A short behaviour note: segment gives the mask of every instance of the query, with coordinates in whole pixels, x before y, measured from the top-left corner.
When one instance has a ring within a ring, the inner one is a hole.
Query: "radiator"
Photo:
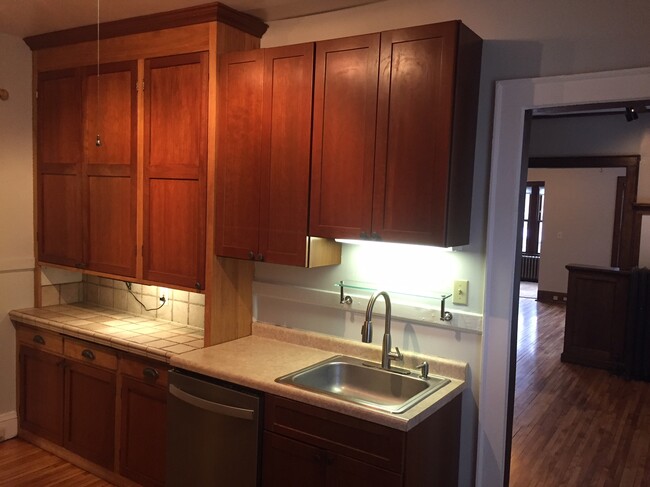
[[[522,255],[521,262],[521,271],[520,280],[525,281],[538,282],[539,263],[540,257],[539,255]]]

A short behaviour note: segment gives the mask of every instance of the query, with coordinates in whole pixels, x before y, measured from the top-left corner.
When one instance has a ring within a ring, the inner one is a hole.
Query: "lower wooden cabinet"
[[[121,360],[120,367],[121,384],[120,389],[121,402],[120,433],[120,474],[146,486],[162,486],[165,482],[165,474],[167,406],[167,370],[159,364],[130,359]]]
[[[141,358],[88,342],[29,327],[18,326],[17,331],[18,353],[19,421],[20,429],[48,441],[101,467],[112,475],[116,473],[145,486],[163,486],[165,481],[167,364]]]
[[[114,461],[115,397],[116,372],[68,360],[65,365],[65,390],[64,437],[63,446],[67,449],[78,454],[83,457],[108,469],[112,469]]]
[[[456,485],[458,479],[461,396],[457,397],[408,432],[401,431],[338,413],[271,395],[265,397],[265,414],[263,456],[263,486],[336,486],[372,487],[419,486],[425,485],[446,487]]]
[[[64,396],[63,377],[63,359],[59,356],[34,348],[21,346],[19,350],[19,376],[20,406],[19,411],[21,427],[37,435],[47,439],[57,444],[63,444],[63,400]]]

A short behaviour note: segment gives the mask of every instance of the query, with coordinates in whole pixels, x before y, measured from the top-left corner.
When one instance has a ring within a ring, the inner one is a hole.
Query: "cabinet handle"
[[[254,260],[255,256],[254,252],[253,251],[249,251],[248,256],[250,260]]]
[[[147,378],[149,378],[155,380],[159,378],[159,373],[155,368],[149,367],[145,367],[143,370],[143,376]]]
[[[33,339],[33,343],[34,342],[41,345],[45,345],[45,339],[40,335],[34,335]]]
[[[259,253],[258,253],[256,257],[256,260],[261,262],[265,260],[264,259],[263,254]]]
[[[83,357],[89,360],[95,360],[95,356],[91,349],[84,349],[81,354]]]
[[[372,232],[371,237],[371,239],[377,241],[381,240],[381,236],[376,232]]]

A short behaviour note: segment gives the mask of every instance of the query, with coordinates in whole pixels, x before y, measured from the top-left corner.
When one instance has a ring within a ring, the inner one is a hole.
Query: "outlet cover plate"
[[[463,305],[467,305],[468,295],[468,280],[454,280],[453,297],[452,304]]]

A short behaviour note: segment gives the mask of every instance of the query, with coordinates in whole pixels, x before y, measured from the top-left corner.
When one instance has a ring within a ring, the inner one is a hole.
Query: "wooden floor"
[[[22,487],[20,486],[39,487],[49,486],[100,487],[111,486],[113,485],[85,471],[80,469],[49,453],[18,438],[14,438],[0,443],[0,486]]]
[[[510,485],[514,487],[553,486],[650,486],[650,383],[625,380],[606,371],[560,362],[564,333],[564,306],[544,304],[531,299],[521,299],[519,309],[518,349]]]

